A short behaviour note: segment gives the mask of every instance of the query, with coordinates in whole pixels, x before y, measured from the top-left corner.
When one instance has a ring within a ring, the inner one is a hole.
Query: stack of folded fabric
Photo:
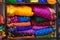
[[[20,37],[20,38],[24,38],[28,37],[26,38],[36,38],[34,37],[39,38],[47,38],[48,37],[49,38],[54,36],[55,32],[55,27],[52,26],[56,23],[55,22],[56,17],[55,10],[53,9],[48,7],[48,6],[43,5],[39,6],[41,5],[37,6],[33,5],[35,6],[24,6],[26,5],[22,6],[19,6],[7,5],[7,25],[9,33],[9,36]],[[19,34],[19,35],[18,36],[18,34]],[[26,36],[26,37],[25,37],[25,36]]]
[[[5,37],[5,34],[4,29],[5,29],[3,25],[4,25],[4,20],[3,15],[0,14],[0,36]],[[4,31],[4,35],[3,33]]]
[[[30,17],[33,16],[32,8],[28,6],[18,6],[18,7],[15,7],[15,12],[11,13],[12,12],[12,10],[14,11],[13,9],[9,9],[9,7],[12,8],[13,6],[8,6],[8,8],[7,9],[8,11],[7,11],[7,15],[8,17],[7,17],[7,22],[8,24],[7,25],[9,28],[8,29],[13,35],[15,34],[15,35],[17,37],[17,36],[23,36],[21,38],[25,36],[30,36],[30,38],[33,38],[34,36],[32,36],[34,33],[33,33],[32,26],[31,26]],[[14,29],[14,31],[16,31],[13,33],[13,31],[12,30]],[[9,10],[11,10],[11,12]],[[12,28],[12,27],[14,27]],[[13,29],[11,30],[11,29]],[[15,32],[17,32],[15,33]],[[20,34],[18,35],[18,34]]]
[[[41,6],[43,5],[39,6],[34,6],[33,8],[34,16],[31,17],[31,22],[33,27],[34,33],[34,35],[38,38],[49,38],[54,36],[55,28],[53,26],[55,22],[56,16],[54,9],[52,9],[46,6]],[[52,35],[52,33],[53,33],[53,34]]]

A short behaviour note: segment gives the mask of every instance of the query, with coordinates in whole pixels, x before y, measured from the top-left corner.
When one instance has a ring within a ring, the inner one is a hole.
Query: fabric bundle
[[[4,32],[4,35],[3,33],[5,29],[4,25],[3,27],[4,23],[4,18],[2,14],[0,14],[0,39],[4,38],[6,36]]]
[[[34,13],[32,12],[32,8],[28,6],[23,6],[17,7],[10,5],[8,6],[7,7],[7,16],[15,16],[13,15],[22,16],[33,16]],[[26,13],[26,11],[27,11],[27,12]]]
[[[26,22],[30,21],[30,17],[20,16],[15,16],[13,17],[7,17],[7,23],[13,23],[22,22]]]
[[[12,35],[13,36],[14,35],[15,37],[20,37],[20,38],[35,38],[36,37],[36,38],[45,38],[48,37],[49,38],[54,36],[54,34],[52,34],[52,31],[54,33],[55,32],[55,28],[53,26],[55,24],[56,14],[55,10],[49,7],[44,5],[45,6],[41,5],[41,6],[32,6],[30,5],[30,6],[23,5],[23,6],[13,6],[13,5],[7,5],[7,27],[8,27],[8,30],[10,32],[9,35]],[[11,33],[11,34],[10,34]],[[18,35],[19,34],[19,35]],[[23,36],[24,35],[24,36]]]
[[[32,32],[30,33],[30,32],[24,32],[24,31],[29,30],[31,31],[30,29],[32,29],[31,22],[30,22],[30,16],[33,16],[32,8],[28,6],[20,6],[20,7],[18,6],[18,7],[13,8],[14,6],[9,6],[9,7],[7,6],[7,9],[9,9],[7,10],[7,23],[8,23],[7,26],[9,28],[8,30],[9,30],[9,32],[14,32],[15,33],[14,31],[17,31],[17,33],[13,35],[19,36],[17,35],[16,34],[18,34],[18,32],[20,32],[20,31],[24,33],[31,34],[31,37],[34,32]],[[8,11],[8,10],[13,10],[12,12],[11,11]],[[10,9],[10,8],[12,8],[12,9]],[[16,10],[14,11],[14,9]],[[27,35],[25,35],[26,37]],[[9,7],[11,7],[9,8]],[[13,15],[11,16],[11,15]],[[16,15],[14,16],[14,15]],[[12,28],[12,27],[14,27]],[[17,9],[18,8],[18,9]],[[26,12],[27,11],[27,12]],[[24,34],[23,34],[24,35]],[[21,36],[21,35],[20,35]],[[29,35],[28,36],[29,36]]]
[[[3,30],[4,19],[2,15],[0,13],[0,31],[4,31]]]

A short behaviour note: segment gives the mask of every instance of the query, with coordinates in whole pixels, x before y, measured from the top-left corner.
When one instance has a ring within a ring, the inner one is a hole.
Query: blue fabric
[[[17,0],[17,2],[23,2],[23,0]]]
[[[19,22],[26,22],[30,21],[30,17],[19,16],[18,19]]]
[[[4,26],[0,26],[0,29],[4,28],[2,27]]]
[[[34,29],[34,33],[36,36],[40,36],[48,34],[55,31],[54,28],[43,28],[45,29],[35,30]]]
[[[16,26],[14,27],[15,31],[22,31],[32,29],[32,26],[24,27],[20,27]]]
[[[47,0],[39,0],[40,3],[47,3]]]
[[[58,25],[60,25],[60,17],[58,20]]]
[[[3,31],[3,26],[0,26],[0,31]]]

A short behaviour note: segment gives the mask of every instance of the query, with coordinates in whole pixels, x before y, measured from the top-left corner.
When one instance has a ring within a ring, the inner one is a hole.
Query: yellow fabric
[[[7,16],[15,16],[13,15],[22,16],[33,16],[34,13],[32,12],[32,8],[28,6],[20,6],[16,7],[18,6],[8,5],[7,8]]]
[[[22,7],[17,7],[17,9],[15,13],[16,15],[21,16],[33,16],[34,13],[32,12],[32,8],[27,6],[20,6]]]
[[[38,2],[38,0],[30,0],[30,2]]]
[[[10,5],[8,5],[7,8],[7,16],[14,16],[14,14],[15,10],[16,10],[14,6]]]

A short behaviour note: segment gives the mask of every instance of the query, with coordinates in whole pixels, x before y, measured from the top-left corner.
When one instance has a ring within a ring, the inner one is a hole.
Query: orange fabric
[[[11,40],[18,38],[16,39],[21,38],[35,38],[35,36],[33,35],[31,36],[27,36],[15,37],[8,37],[11,39],[13,39]]]
[[[7,5],[7,16],[15,16],[13,15],[22,16],[33,16],[34,13],[32,12],[32,8],[28,6],[19,6]]]
[[[3,1],[1,0],[0,0],[1,3]]]
[[[33,16],[34,13],[32,12],[32,8],[28,6],[22,6],[20,7],[15,7],[17,8],[15,14],[15,15],[22,16]]]
[[[26,26],[30,26],[32,24],[29,22],[22,22],[20,23],[14,23],[8,24],[7,23],[8,27],[15,26],[23,27]]]
[[[0,15],[0,24],[4,24],[3,20],[4,22],[4,20],[2,15]]]
[[[48,0],[46,1],[50,4],[56,4],[56,0]]]
[[[14,13],[16,9],[15,6],[11,5],[7,5],[7,16],[14,16]]]

